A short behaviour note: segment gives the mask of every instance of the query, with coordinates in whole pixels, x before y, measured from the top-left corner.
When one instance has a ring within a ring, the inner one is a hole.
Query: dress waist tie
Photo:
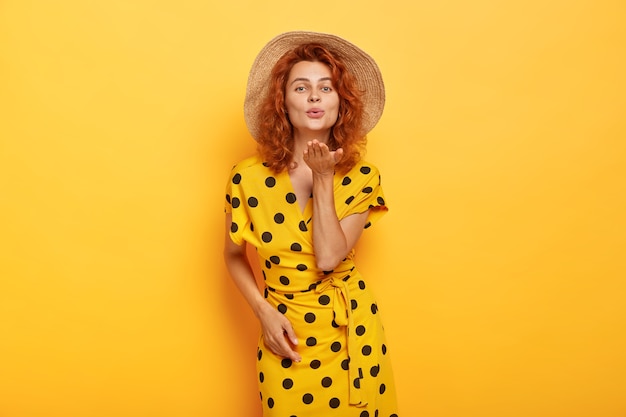
[[[361,386],[363,378],[363,369],[360,358],[359,349],[353,322],[351,304],[347,282],[340,278],[331,277],[321,282],[316,288],[315,292],[320,293],[326,290],[330,287],[334,287],[333,308],[333,315],[336,324],[346,328],[348,359],[349,389],[349,403],[358,407],[363,407],[367,405],[367,401],[365,393]]]

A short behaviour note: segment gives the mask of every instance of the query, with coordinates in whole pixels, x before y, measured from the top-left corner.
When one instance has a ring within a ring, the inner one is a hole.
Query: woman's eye
[[[297,87],[296,87],[295,91],[300,92],[305,91],[305,87],[301,86]]]
[[[322,91],[327,92],[328,92],[332,91],[331,87],[325,86],[327,87],[322,87]]]

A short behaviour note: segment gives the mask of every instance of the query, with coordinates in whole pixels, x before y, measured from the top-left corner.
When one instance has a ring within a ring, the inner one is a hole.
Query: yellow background
[[[2,0],[0,11],[0,417],[139,417],[260,416],[254,366],[258,324],[225,273],[222,258],[224,182],[232,164],[255,150],[243,121],[242,106],[248,69],[260,47],[279,32],[300,29],[338,33],[362,47],[378,61],[386,81],[388,100],[383,118],[370,136],[368,159],[380,167],[391,212],[360,241],[357,261],[378,296],[391,347],[402,417],[625,417],[626,413],[626,5],[622,0],[438,1],[223,1],[177,0],[39,1]]]

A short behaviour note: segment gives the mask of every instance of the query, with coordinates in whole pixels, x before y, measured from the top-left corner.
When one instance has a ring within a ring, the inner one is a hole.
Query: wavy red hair
[[[363,110],[362,94],[353,75],[349,72],[339,57],[320,44],[311,43],[299,46],[281,57],[275,65],[271,73],[268,94],[261,105],[260,130],[257,140],[259,152],[267,166],[275,173],[281,172],[288,168],[294,153],[293,128],[285,111],[285,90],[290,71],[296,63],[303,61],[320,62],[325,64],[330,68],[333,87],[337,91],[340,103],[337,123],[332,127],[328,145],[332,151],[342,147],[345,155],[335,168],[340,173],[346,173],[360,160],[365,149],[366,138],[361,129]]]

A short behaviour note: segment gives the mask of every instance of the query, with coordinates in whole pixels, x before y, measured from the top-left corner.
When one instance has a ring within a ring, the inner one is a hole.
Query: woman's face
[[[307,135],[316,134],[320,141],[326,141],[330,134],[330,130],[337,120],[339,108],[339,97],[333,86],[331,78],[331,72],[328,66],[320,62],[301,61],[295,64],[290,71],[286,86],[285,97],[285,104],[289,119],[297,136],[302,133]]]

